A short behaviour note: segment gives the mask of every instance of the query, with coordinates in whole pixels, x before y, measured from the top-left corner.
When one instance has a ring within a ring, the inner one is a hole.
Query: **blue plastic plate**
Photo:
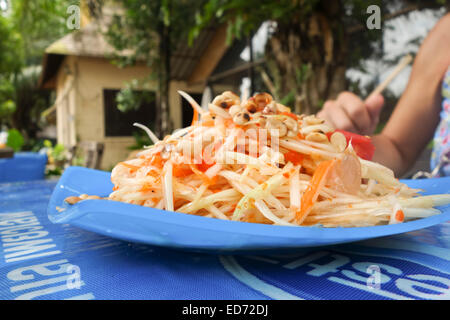
[[[101,171],[77,167],[69,167],[64,173],[53,192],[48,209],[49,219],[54,223],[65,223],[104,235],[128,241],[168,247],[193,250],[222,252],[255,251],[319,246],[336,244],[392,235],[416,230],[438,224],[450,220],[450,206],[439,207],[443,214],[400,224],[382,226],[351,228],[333,228],[277,226],[222,220],[166,211],[108,200],[85,200],[71,206],[64,202],[65,197],[83,194],[106,196],[111,192],[113,186],[110,180],[110,173]],[[450,193],[450,178],[403,181],[412,187],[426,190],[426,194]],[[66,209],[60,213],[57,207]]]

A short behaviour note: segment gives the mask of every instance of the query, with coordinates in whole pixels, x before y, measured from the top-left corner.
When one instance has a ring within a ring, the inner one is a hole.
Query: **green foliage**
[[[16,152],[20,151],[24,143],[24,139],[22,135],[18,130],[14,129],[10,129],[8,132],[8,135],[6,145],[13,149]]]
[[[23,147],[26,150],[32,149],[35,141],[36,134],[44,124],[41,121],[40,113],[50,105],[50,92],[37,89],[37,84],[40,73],[40,66],[38,67],[31,67],[25,68],[7,78],[0,79],[0,124],[9,128],[15,128],[19,130],[24,134],[25,140]]]
[[[135,143],[127,148],[130,150],[138,150],[142,149],[146,146],[152,145],[153,143],[148,136],[144,133],[136,132],[137,131],[133,132],[133,136],[135,140]]]
[[[297,21],[311,12],[319,0],[281,0],[277,1],[267,0],[212,0],[206,2],[202,8],[196,14],[196,25],[190,30],[189,37],[189,42],[192,43],[202,29],[208,26],[214,20],[228,23],[227,37],[229,43],[233,37],[240,38],[257,29],[261,23],[269,20],[289,22],[290,21]]]
[[[136,99],[131,89],[127,87],[128,88],[121,89],[119,93],[117,94],[116,99],[117,103],[117,107],[120,111],[125,113],[126,112],[132,110],[136,110],[136,108],[140,105],[136,103]]]
[[[179,43],[186,40],[188,31],[195,23],[195,11],[198,4],[203,4],[205,0],[156,0],[152,1],[140,0],[122,0],[117,2],[123,10],[118,14],[114,16],[106,34],[107,41],[119,51],[127,49],[134,53],[123,55],[119,54],[114,57],[114,63],[122,67],[136,64],[138,61],[146,63],[152,70],[147,79],[142,79],[148,81],[157,80],[158,101],[156,118],[157,128],[156,133],[162,135],[168,131],[171,125],[169,115],[169,83],[171,74],[170,65],[170,54],[178,48]],[[123,111],[134,107],[129,103],[134,103],[134,98],[130,89],[124,89],[119,96],[120,101],[119,106]]]
[[[138,110],[140,106],[144,103],[149,103],[154,99],[154,95],[148,91],[136,91],[139,86],[140,82],[136,78],[126,84],[125,88],[121,89],[117,95],[116,99],[117,103],[117,108],[122,112],[127,112],[133,110]]]
[[[118,55],[114,57],[114,62],[120,66],[126,66],[135,64],[139,60],[144,61],[157,72],[163,67],[159,62],[161,58],[158,51],[158,47],[160,43],[161,30],[165,27],[170,28],[169,41],[174,46],[186,39],[190,28],[195,25],[195,13],[198,7],[207,1],[203,0],[157,0],[153,1],[139,0],[124,0],[120,1],[115,1],[125,10],[119,14],[114,15],[106,34],[108,41],[119,51],[127,49],[133,50],[133,55],[120,56]]]
[[[2,125],[8,124],[11,120],[11,118],[16,109],[16,105],[14,101],[14,88],[13,83],[9,80],[13,76],[3,74],[3,76],[0,72],[0,130]],[[1,57],[1,51],[0,54]]]
[[[19,33],[23,43],[23,54],[26,60],[26,64],[28,65],[41,63],[42,54],[46,47],[69,31],[66,26],[67,9],[71,4],[79,5],[81,1],[77,0],[9,0],[11,11],[10,18],[15,30]]]
[[[14,28],[14,24],[8,19],[0,14],[0,78],[4,78],[11,74],[19,71],[22,66],[23,62],[23,43],[20,34]]]
[[[292,90],[286,95],[280,99],[280,103],[287,106],[291,106],[294,105],[295,101],[295,92]]]
[[[58,143],[53,146],[51,141],[49,140],[44,140],[43,146],[48,149],[48,155],[52,157],[53,160],[58,161],[62,161],[66,159],[66,153],[65,155],[66,150],[64,146],[62,144],[58,144]]]
[[[317,0],[281,0],[277,1],[269,0],[214,0],[206,2],[202,9],[197,12],[196,17],[196,25],[190,30],[189,37],[189,42],[192,43],[202,29],[208,26],[214,20],[228,23],[228,43],[234,38],[240,38],[248,35],[253,31],[257,30],[260,25],[266,21],[276,21],[278,25],[294,25],[305,19],[315,11],[327,11],[324,7],[329,2]],[[341,0],[334,3],[342,3],[345,9],[342,13],[344,23],[348,26],[365,25],[367,17],[366,10],[369,2],[363,0]],[[362,32],[358,34],[359,44],[363,39],[365,45],[352,47],[351,54],[360,57],[377,51],[374,49],[380,47],[373,43],[381,39],[382,32],[378,30],[368,32]],[[383,8],[388,1],[375,0],[370,2],[370,5],[377,5]]]
[[[16,105],[15,105],[14,101],[13,101],[9,99],[1,103],[0,104],[0,118],[6,118],[12,115],[16,109]]]
[[[45,48],[68,32],[66,25],[67,9],[71,4],[79,4],[79,0],[5,0],[8,4],[8,10],[0,13],[0,124],[10,128],[16,128],[24,134],[25,140],[23,147],[31,149],[34,142],[36,133],[40,128],[40,113],[51,105],[49,92],[38,90],[37,85],[40,73],[40,67]]]
[[[43,140],[43,146],[45,149],[48,159],[48,163],[46,167],[46,177],[53,176],[57,176],[61,175],[68,161],[66,148],[62,144],[56,143],[54,146],[50,140]]]

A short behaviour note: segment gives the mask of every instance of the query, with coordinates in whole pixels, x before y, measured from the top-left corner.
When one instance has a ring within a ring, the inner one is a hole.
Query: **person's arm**
[[[414,63],[408,84],[394,111],[382,133],[373,138],[373,143],[378,150],[375,154],[374,160],[390,167],[399,175],[405,173],[414,163],[431,138],[438,124],[442,98],[441,93],[441,84],[445,73],[450,64],[450,14],[446,14],[431,31],[421,46]]]
[[[376,148],[374,160],[391,168],[398,176],[406,172],[415,161],[423,149],[430,140],[439,121],[439,117],[441,98],[441,81],[450,63],[450,13],[443,17],[429,34],[423,43],[416,57],[407,87],[381,134],[373,137],[373,142]],[[350,93],[341,94],[336,101],[331,101],[319,115],[327,120],[337,129],[349,129],[357,133],[366,134],[374,128],[383,102],[378,97],[371,97],[368,105]],[[340,117],[332,116],[335,114]]]

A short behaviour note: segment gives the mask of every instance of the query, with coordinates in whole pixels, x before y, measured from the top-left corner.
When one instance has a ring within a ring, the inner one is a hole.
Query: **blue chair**
[[[37,180],[41,180],[45,178],[45,169],[47,161],[47,155],[42,153],[28,152],[19,152],[15,153],[13,158],[4,159],[0,159],[0,183],[13,182]]]

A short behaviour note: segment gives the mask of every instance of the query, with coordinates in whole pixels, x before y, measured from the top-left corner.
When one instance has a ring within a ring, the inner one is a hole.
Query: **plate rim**
[[[52,223],[66,223],[71,224],[84,215],[97,213],[104,214],[108,213],[123,214],[124,211],[141,219],[190,228],[201,229],[210,231],[223,232],[248,236],[265,236],[269,238],[282,238],[296,240],[302,240],[309,237],[318,237],[322,240],[337,241],[341,238],[345,238],[344,242],[348,242],[393,235],[414,231],[445,222],[450,220],[450,210],[432,216],[394,225],[369,226],[365,227],[343,227],[293,226],[272,225],[225,220],[214,218],[210,218],[177,212],[172,212],[120,202],[107,200],[83,200],[61,213],[56,208],[62,189],[67,190],[64,186],[71,175],[79,171],[85,171],[85,173],[95,172],[95,174],[109,176],[109,172],[79,167],[69,167],[64,172],[54,189],[47,208],[48,217]],[[101,209],[94,208],[101,203]],[[437,208],[442,210],[442,206]]]

